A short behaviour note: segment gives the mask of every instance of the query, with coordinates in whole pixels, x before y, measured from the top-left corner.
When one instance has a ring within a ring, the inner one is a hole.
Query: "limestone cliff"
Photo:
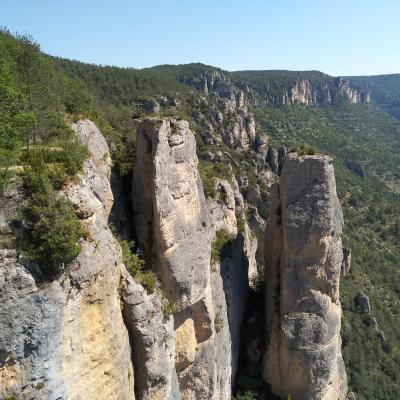
[[[264,103],[279,107],[282,106],[290,106],[296,104],[301,104],[312,107],[318,107],[331,104],[339,104],[345,102],[352,104],[359,104],[370,103],[371,99],[371,87],[367,85],[362,85],[356,84],[343,77],[333,77],[317,71],[281,71],[239,71],[231,73],[232,78],[236,78],[235,85],[243,90],[252,105],[256,105]]]
[[[233,190],[228,182],[216,182],[216,191],[224,191],[223,202],[206,202],[197,166],[195,139],[186,122],[166,117],[160,120],[154,119],[144,121],[137,131],[137,161],[134,180],[134,211],[137,241],[147,261],[160,278],[162,292],[174,306],[174,323],[175,367],[179,383],[179,392],[183,399],[230,399],[237,362],[240,329],[246,302],[249,259],[251,257],[250,242],[238,236],[229,257],[216,261],[210,259],[212,242],[216,232],[224,228],[234,236],[238,235],[236,216],[236,204]]]
[[[341,354],[341,340],[340,336],[341,310],[339,299],[339,283],[343,254],[340,236],[342,231],[343,218],[341,209],[336,193],[335,179],[331,159],[326,156],[306,156],[300,157],[295,154],[289,154],[284,161],[280,183],[274,186],[271,203],[266,248],[267,259],[266,296],[267,346],[264,369],[264,378],[271,386],[274,393],[284,397],[289,395],[298,400],[315,399],[328,400],[345,399],[347,390],[345,370]]]
[[[360,104],[369,103],[371,99],[371,94],[369,88],[356,88],[351,85],[350,82],[342,78],[333,78],[323,83],[313,83],[306,79],[302,79],[290,86],[280,95],[273,95],[266,93],[263,100],[268,104],[272,104],[276,106],[300,104],[314,107],[338,103],[342,98],[353,104]]]
[[[205,119],[208,123],[211,137],[218,131],[224,143],[233,148],[240,148],[246,150],[250,149],[256,143],[256,135],[255,122],[250,107],[250,102],[245,91],[240,88],[232,82],[229,73],[214,69],[209,70],[205,69],[198,77],[194,77],[189,78],[185,76],[178,76],[177,79],[192,86],[207,95],[217,99],[217,107],[209,116],[199,113],[196,119]]]
[[[49,282],[42,279],[40,266],[24,263],[14,247],[0,250],[0,398],[37,399],[134,399],[133,371],[130,359],[130,344],[120,309],[118,290],[122,265],[120,248],[108,227],[108,217],[113,200],[109,182],[111,162],[107,145],[102,135],[92,122],[85,120],[73,125],[74,130],[89,150],[90,156],[76,182],[71,182],[64,187],[63,193],[73,204],[87,233],[87,237],[81,241],[81,252],[75,260],[58,279]],[[23,191],[16,185],[7,196],[7,207],[0,208],[4,225],[11,225],[16,218],[17,203],[23,199]]]
[[[343,220],[336,193],[332,164],[328,157],[287,155],[283,162],[284,152],[270,155],[267,162],[276,164],[275,172],[281,172],[281,181],[269,187],[279,176],[268,170],[259,170],[265,176],[263,188],[249,186],[247,180],[230,175],[213,179],[214,197],[206,199],[198,168],[195,136],[186,121],[168,117],[143,120],[137,131],[132,197],[122,190],[123,180],[115,175],[113,180],[114,200],[110,185],[111,161],[107,144],[99,129],[88,119],[72,125],[77,135],[88,148],[90,155],[77,179],[66,184],[60,193],[72,203],[86,234],[80,241],[81,253],[54,281],[45,280],[38,265],[26,263],[19,254],[12,227],[17,219],[18,204],[24,200],[24,189],[16,180],[4,195],[1,211],[0,294],[0,398],[67,400],[91,399],[184,400],[230,400],[238,371],[242,326],[254,326],[254,315],[246,320],[246,306],[249,288],[257,279],[257,264],[267,260],[266,313],[267,352],[265,356],[264,377],[276,394],[300,399],[343,400],[346,390],[346,378],[340,351],[340,325],[339,280],[343,257],[340,237]],[[109,226],[110,221],[127,239],[135,239],[135,244],[159,280],[151,294],[126,271],[120,247]],[[263,337],[257,337],[264,329],[258,326],[245,346],[249,359],[247,365],[259,365]],[[217,77],[206,79],[208,92],[218,90],[224,96],[224,85]],[[238,107],[245,107],[244,101],[236,98]],[[264,226],[269,211],[267,231]],[[8,231],[6,243],[2,233]]]

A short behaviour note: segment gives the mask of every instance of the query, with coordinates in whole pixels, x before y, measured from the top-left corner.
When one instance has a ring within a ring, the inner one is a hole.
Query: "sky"
[[[162,64],[176,64],[199,62],[216,66],[227,70],[264,69],[319,70],[332,75],[368,75],[400,72],[400,0],[394,0],[169,0],[0,0],[0,25],[14,32],[31,34],[45,53],[97,64],[139,68]]]

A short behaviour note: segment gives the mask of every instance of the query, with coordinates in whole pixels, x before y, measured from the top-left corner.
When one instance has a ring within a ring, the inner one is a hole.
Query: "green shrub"
[[[257,398],[255,393],[251,391],[246,391],[246,392],[242,394],[238,394],[237,396],[233,397],[232,396],[232,400],[256,400]]]
[[[252,290],[258,293],[262,293],[265,289],[265,269],[266,269],[265,265],[262,264],[257,266],[257,273],[256,277],[251,279],[251,286]]]
[[[175,311],[175,309],[176,307],[174,302],[168,300],[163,306],[162,309],[163,316],[164,318],[164,322],[168,322],[167,321],[170,315],[172,315]]]
[[[200,160],[198,166],[203,186],[204,193],[206,197],[215,197],[216,193],[214,186],[214,178],[217,177],[223,179],[230,180],[232,176],[232,172],[229,163],[219,163],[211,162]]]
[[[149,271],[144,271],[136,275],[136,279],[138,283],[139,283],[145,288],[148,293],[154,293],[155,290],[157,286],[157,281],[156,276],[153,272]]]
[[[223,259],[226,254],[226,250],[229,245],[233,241],[234,237],[235,236],[231,234],[225,230],[220,230],[216,232],[216,236],[212,244],[211,249],[211,260],[215,262],[219,262]]]
[[[294,147],[289,150],[289,153],[294,153],[292,152],[298,153],[299,156],[309,155],[313,155],[317,154],[317,151],[311,146],[302,144],[298,147]]]
[[[127,270],[137,283],[141,284],[147,291],[149,293],[153,293],[157,286],[157,280],[155,275],[153,272],[144,270],[145,266],[145,263],[134,250],[134,243],[120,238],[118,240],[120,244],[122,251],[123,261],[125,265]]]
[[[243,233],[245,229],[245,220],[243,216],[240,212],[236,211],[236,216],[237,228],[238,232]]]
[[[214,319],[214,328],[216,333],[218,334],[222,329],[224,325],[224,321],[221,316],[220,313],[220,311],[217,311],[217,312]]]
[[[38,382],[35,387],[37,389],[35,390],[39,390],[43,389],[45,385],[44,382],[40,381],[42,382]]]
[[[22,205],[21,213],[27,229],[23,236],[21,245],[24,257],[28,260],[35,262],[49,275],[53,275],[58,273],[65,263],[72,261],[80,253],[80,247],[77,241],[83,236],[83,232],[80,222],[75,214],[71,204],[54,190],[46,176],[30,176],[30,186],[31,194],[27,201]]]

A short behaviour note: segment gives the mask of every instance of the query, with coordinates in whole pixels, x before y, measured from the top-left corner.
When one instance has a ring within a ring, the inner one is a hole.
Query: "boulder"
[[[270,144],[266,155],[266,162],[270,167],[273,172],[276,173],[278,172],[278,153]]]
[[[370,314],[371,312],[369,297],[362,292],[358,292],[354,299],[356,307],[358,307],[361,312],[366,314]]]

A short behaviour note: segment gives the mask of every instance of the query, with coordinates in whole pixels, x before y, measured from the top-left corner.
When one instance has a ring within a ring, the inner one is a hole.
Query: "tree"
[[[55,275],[63,268],[64,264],[73,260],[79,253],[80,247],[77,241],[83,235],[83,231],[80,222],[76,216],[70,203],[53,189],[48,179],[45,175],[39,175],[32,172],[34,174],[28,184],[32,193],[30,197],[24,205],[22,209],[22,213],[27,230],[22,242],[22,248],[24,256],[30,261],[36,262],[47,275]]]

